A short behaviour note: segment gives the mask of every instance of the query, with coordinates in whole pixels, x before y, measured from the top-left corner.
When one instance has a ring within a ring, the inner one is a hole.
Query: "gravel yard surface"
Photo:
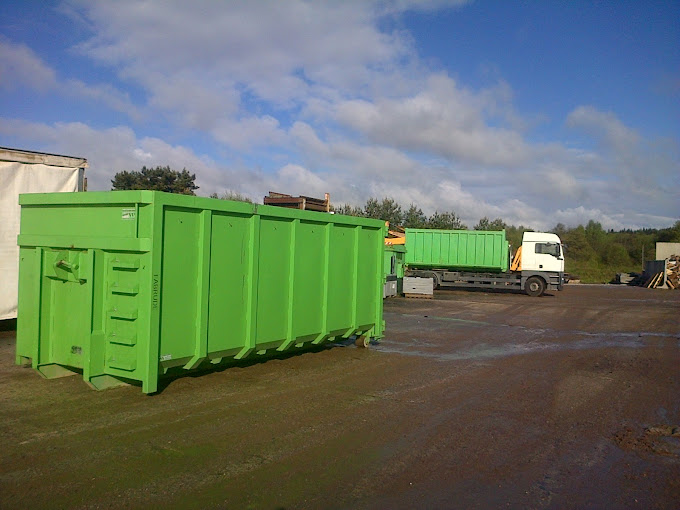
[[[436,290],[434,300],[395,298],[385,300],[386,338],[365,350],[349,344],[202,372],[164,381],[158,394],[145,397],[139,387],[122,387],[100,392],[89,389],[79,376],[47,380],[31,369],[14,365],[15,332],[0,331],[0,508],[331,508],[679,508],[680,497],[680,292],[623,287],[567,285],[565,291],[537,298],[511,293]]]

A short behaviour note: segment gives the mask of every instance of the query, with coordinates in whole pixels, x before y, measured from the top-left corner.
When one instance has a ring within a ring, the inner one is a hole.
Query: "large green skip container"
[[[409,267],[446,269],[452,271],[460,270],[466,271],[507,272],[509,267],[509,246],[506,238],[505,231],[477,231],[455,230],[417,229],[405,229],[406,239],[406,253],[405,262]]]
[[[194,368],[203,362],[218,363],[227,358],[236,358],[357,335],[367,338],[381,338],[384,328],[382,313],[383,259],[385,228],[383,221],[149,191],[21,194],[19,301],[16,363],[31,362],[48,379],[81,371],[86,382],[98,389],[132,381],[141,381],[144,393],[155,393],[160,375],[175,367]]]

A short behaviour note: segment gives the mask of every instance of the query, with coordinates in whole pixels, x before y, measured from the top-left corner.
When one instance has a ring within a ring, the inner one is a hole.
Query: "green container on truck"
[[[160,376],[175,368],[194,369],[204,363],[213,363],[355,336],[362,347],[383,335],[382,303],[385,225],[383,221],[150,191],[118,191],[112,192],[29,194],[20,196],[21,211],[18,327],[16,351],[17,364],[29,362],[47,379],[78,373],[96,390],[129,382],[140,382],[144,393],[156,393]]]
[[[509,264],[509,245],[504,231],[477,231],[455,230],[417,229],[406,229],[406,264],[410,266],[416,265],[425,268],[444,268],[452,270],[503,272],[508,270]]]
[[[405,229],[407,276],[432,278],[433,287],[455,287],[513,289],[521,290],[532,296],[541,296],[547,290],[561,290],[564,282],[564,258],[561,242],[558,236],[552,233],[524,232],[522,243],[512,258],[505,231],[481,231],[418,229]]]

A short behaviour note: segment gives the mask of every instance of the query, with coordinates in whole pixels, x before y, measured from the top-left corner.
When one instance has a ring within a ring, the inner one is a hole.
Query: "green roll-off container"
[[[49,378],[82,371],[84,380],[97,389],[139,380],[145,393],[157,392],[159,376],[172,367],[196,368],[202,362],[220,363],[224,358],[237,358],[355,335],[363,339],[380,338],[383,332],[382,306],[384,221],[150,191],[35,194],[21,195],[19,302],[16,363],[26,363],[30,357],[33,367]]]
[[[409,267],[446,269],[452,271],[474,271],[507,272],[509,267],[509,245],[504,231],[477,231],[457,230],[411,229],[406,228],[405,232],[406,240],[406,253],[405,262]]]

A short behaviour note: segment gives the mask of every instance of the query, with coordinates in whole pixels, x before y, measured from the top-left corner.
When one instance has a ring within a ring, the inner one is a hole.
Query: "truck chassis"
[[[433,288],[445,287],[458,288],[482,288],[511,289],[525,291],[528,295],[537,297],[542,295],[547,290],[562,290],[563,276],[559,273],[532,271],[527,271],[507,273],[487,273],[457,272],[435,269],[408,269],[406,275],[411,276],[429,278],[433,278]]]

